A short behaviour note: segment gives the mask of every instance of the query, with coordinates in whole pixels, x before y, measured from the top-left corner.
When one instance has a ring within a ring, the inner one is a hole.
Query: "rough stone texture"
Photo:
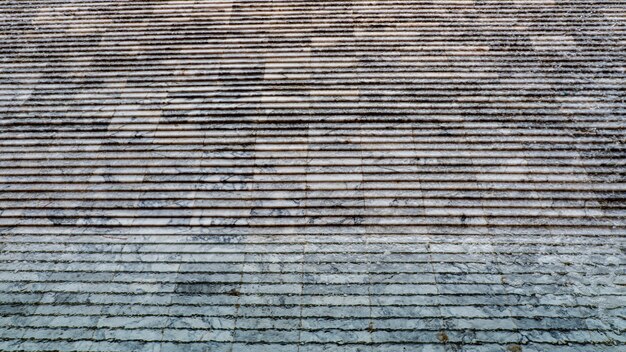
[[[273,351],[625,351],[624,249],[626,228],[625,76],[626,8],[625,1],[495,0],[275,1],[180,0],[176,1],[10,0],[0,4],[0,351]]]

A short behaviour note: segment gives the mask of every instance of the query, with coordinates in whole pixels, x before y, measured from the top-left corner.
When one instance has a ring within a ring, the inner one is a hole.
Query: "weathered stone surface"
[[[626,237],[625,3],[621,1],[499,0],[272,1],[186,0],[168,1],[32,0],[0,3],[0,292],[0,351],[325,351],[624,351],[626,344],[626,299],[623,250]]]

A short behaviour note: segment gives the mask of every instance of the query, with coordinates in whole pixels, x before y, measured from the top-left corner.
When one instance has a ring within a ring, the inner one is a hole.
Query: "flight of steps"
[[[324,1],[120,0],[11,0],[0,2],[0,351],[509,351],[624,351],[626,327],[625,249],[626,236],[626,1],[596,0],[384,0]]]

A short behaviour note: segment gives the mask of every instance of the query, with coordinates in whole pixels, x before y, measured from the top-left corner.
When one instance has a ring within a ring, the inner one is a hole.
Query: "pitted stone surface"
[[[626,347],[624,252],[626,228],[626,94],[626,5],[625,1],[495,0],[274,1],[182,0],[173,1],[37,0],[0,2],[0,351],[343,351],[623,351]]]

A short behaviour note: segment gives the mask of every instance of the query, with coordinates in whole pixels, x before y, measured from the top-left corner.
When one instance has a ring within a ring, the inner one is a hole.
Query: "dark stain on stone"
[[[227,294],[231,296],[239,297],[241,293],[240,292],[240,291],[234,288],[227,292]]]
[[[520,345],[514,344],[513,345],[509,345],[507,348],[507,351],[512,352],[522,352],[522,347]]]
[[[449,340],[449,338],[446,332],[444,331],[439,331],[437,335],[438,340],[443,343],[447,343]]]
[[[50,221],[56,226],[69,226],[77,224],[78,218],[70,216],[49,216],[48,219]]]

